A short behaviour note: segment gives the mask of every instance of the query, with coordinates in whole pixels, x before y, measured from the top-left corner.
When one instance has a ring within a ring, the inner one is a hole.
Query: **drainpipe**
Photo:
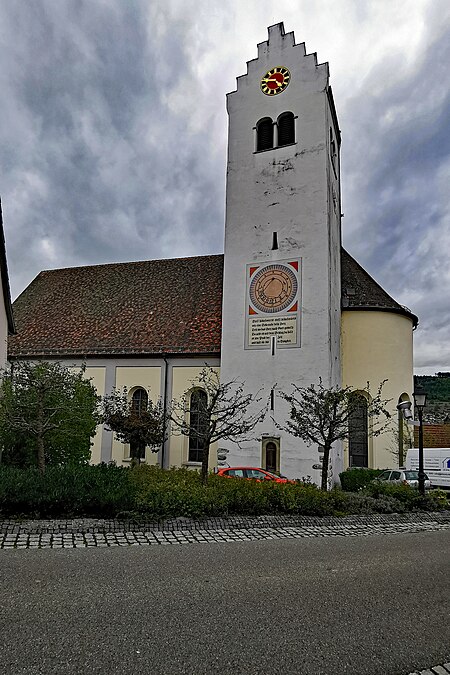
[[[165,468],[166,443],[167,443],[166,435],[167,427],[167,422],[166,418],[168,406],[167,394],[168,374],[168,364],[167,360],[166,355],[163,356],[164,366],[164,378],[163,401],[163,417],[164,421],[163,432],[163,440],[161,448],[161,468]]]
[[[399,467],[403,467],[404,457],[403,458],[404,442],[403,414],[399,409],[398,414],[398,447],[399,463]]]

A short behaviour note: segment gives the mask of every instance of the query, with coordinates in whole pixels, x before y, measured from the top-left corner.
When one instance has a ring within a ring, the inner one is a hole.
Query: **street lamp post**
[[[423,411],[426,401],[426,393],[422,388],[418,387],[413,392],[414,401],[417,412],[419,423],[419,442],[418,455],[419,465],[418,469],[419,487],[419,492],[423,497],[425,494],[425,482],[424,463],[423,440]]]

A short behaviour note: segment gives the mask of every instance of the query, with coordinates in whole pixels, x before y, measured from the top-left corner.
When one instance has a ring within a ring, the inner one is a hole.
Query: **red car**
[[[225,468],[219,468],[217,472],[218,476],[233,477],[251,479],[259,481],[267,480],[279,483],[293,483],[296,481],[289,481],[285,476],[280,476],[260,468],[248,467],[229,467]]]

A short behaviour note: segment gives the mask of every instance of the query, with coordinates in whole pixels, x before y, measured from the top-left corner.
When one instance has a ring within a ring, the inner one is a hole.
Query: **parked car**
[[[395,469],[391,470],[385,470],[374,480],[380,482],[387,482],[408,485],[411,487],[418,488],[419,482],[419,476],[418,471],[412,470]],[[431,482],[425,473],[425,489],[431,489]]]
[[[295,483],[295,481],[291,481],[284,476],[278,475],[261,468],[249,467],[229,467],[225,468],[218,468],[217,474],[221,476],[228,477],[251,479],[258,481],[266,481],[264,480],[273,481],[279,483]]]

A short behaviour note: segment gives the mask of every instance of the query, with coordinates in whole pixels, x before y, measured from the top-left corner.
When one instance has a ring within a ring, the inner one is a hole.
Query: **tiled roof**
[[[81,355],[105,354],[220,353],[223,262],[222,254],[198,257],[100,265],[44,271],[39,274],[14,303],[17,333],[9,342],[9,356],[74,354]]]
[[[450,448],[450,421],[448,418],[441,424],[423,424],[423,447],[428,448]],[[414,426],[414,442],[416,448],[419,444],[419,429]]]
[[[418,321],[417,317],[407,308],[401,305],[390,296],[356,261],[345,249],[341,249],[341,284],[342,306],[342,310],[353,310],[357,309],[391,311],[408,316],[412,320],[414,325],[417,325]]]
[[[223,266],[223,254],[197,257],[78,267],[41,272],[13,304],[17,333],[9,339],[9,357],[74,355],[85,356],[100,354],[220,354]],[[415,318],[384,291],[346,251],[342,250],[342,284],[343,310],[372,309],[397,312]]]

